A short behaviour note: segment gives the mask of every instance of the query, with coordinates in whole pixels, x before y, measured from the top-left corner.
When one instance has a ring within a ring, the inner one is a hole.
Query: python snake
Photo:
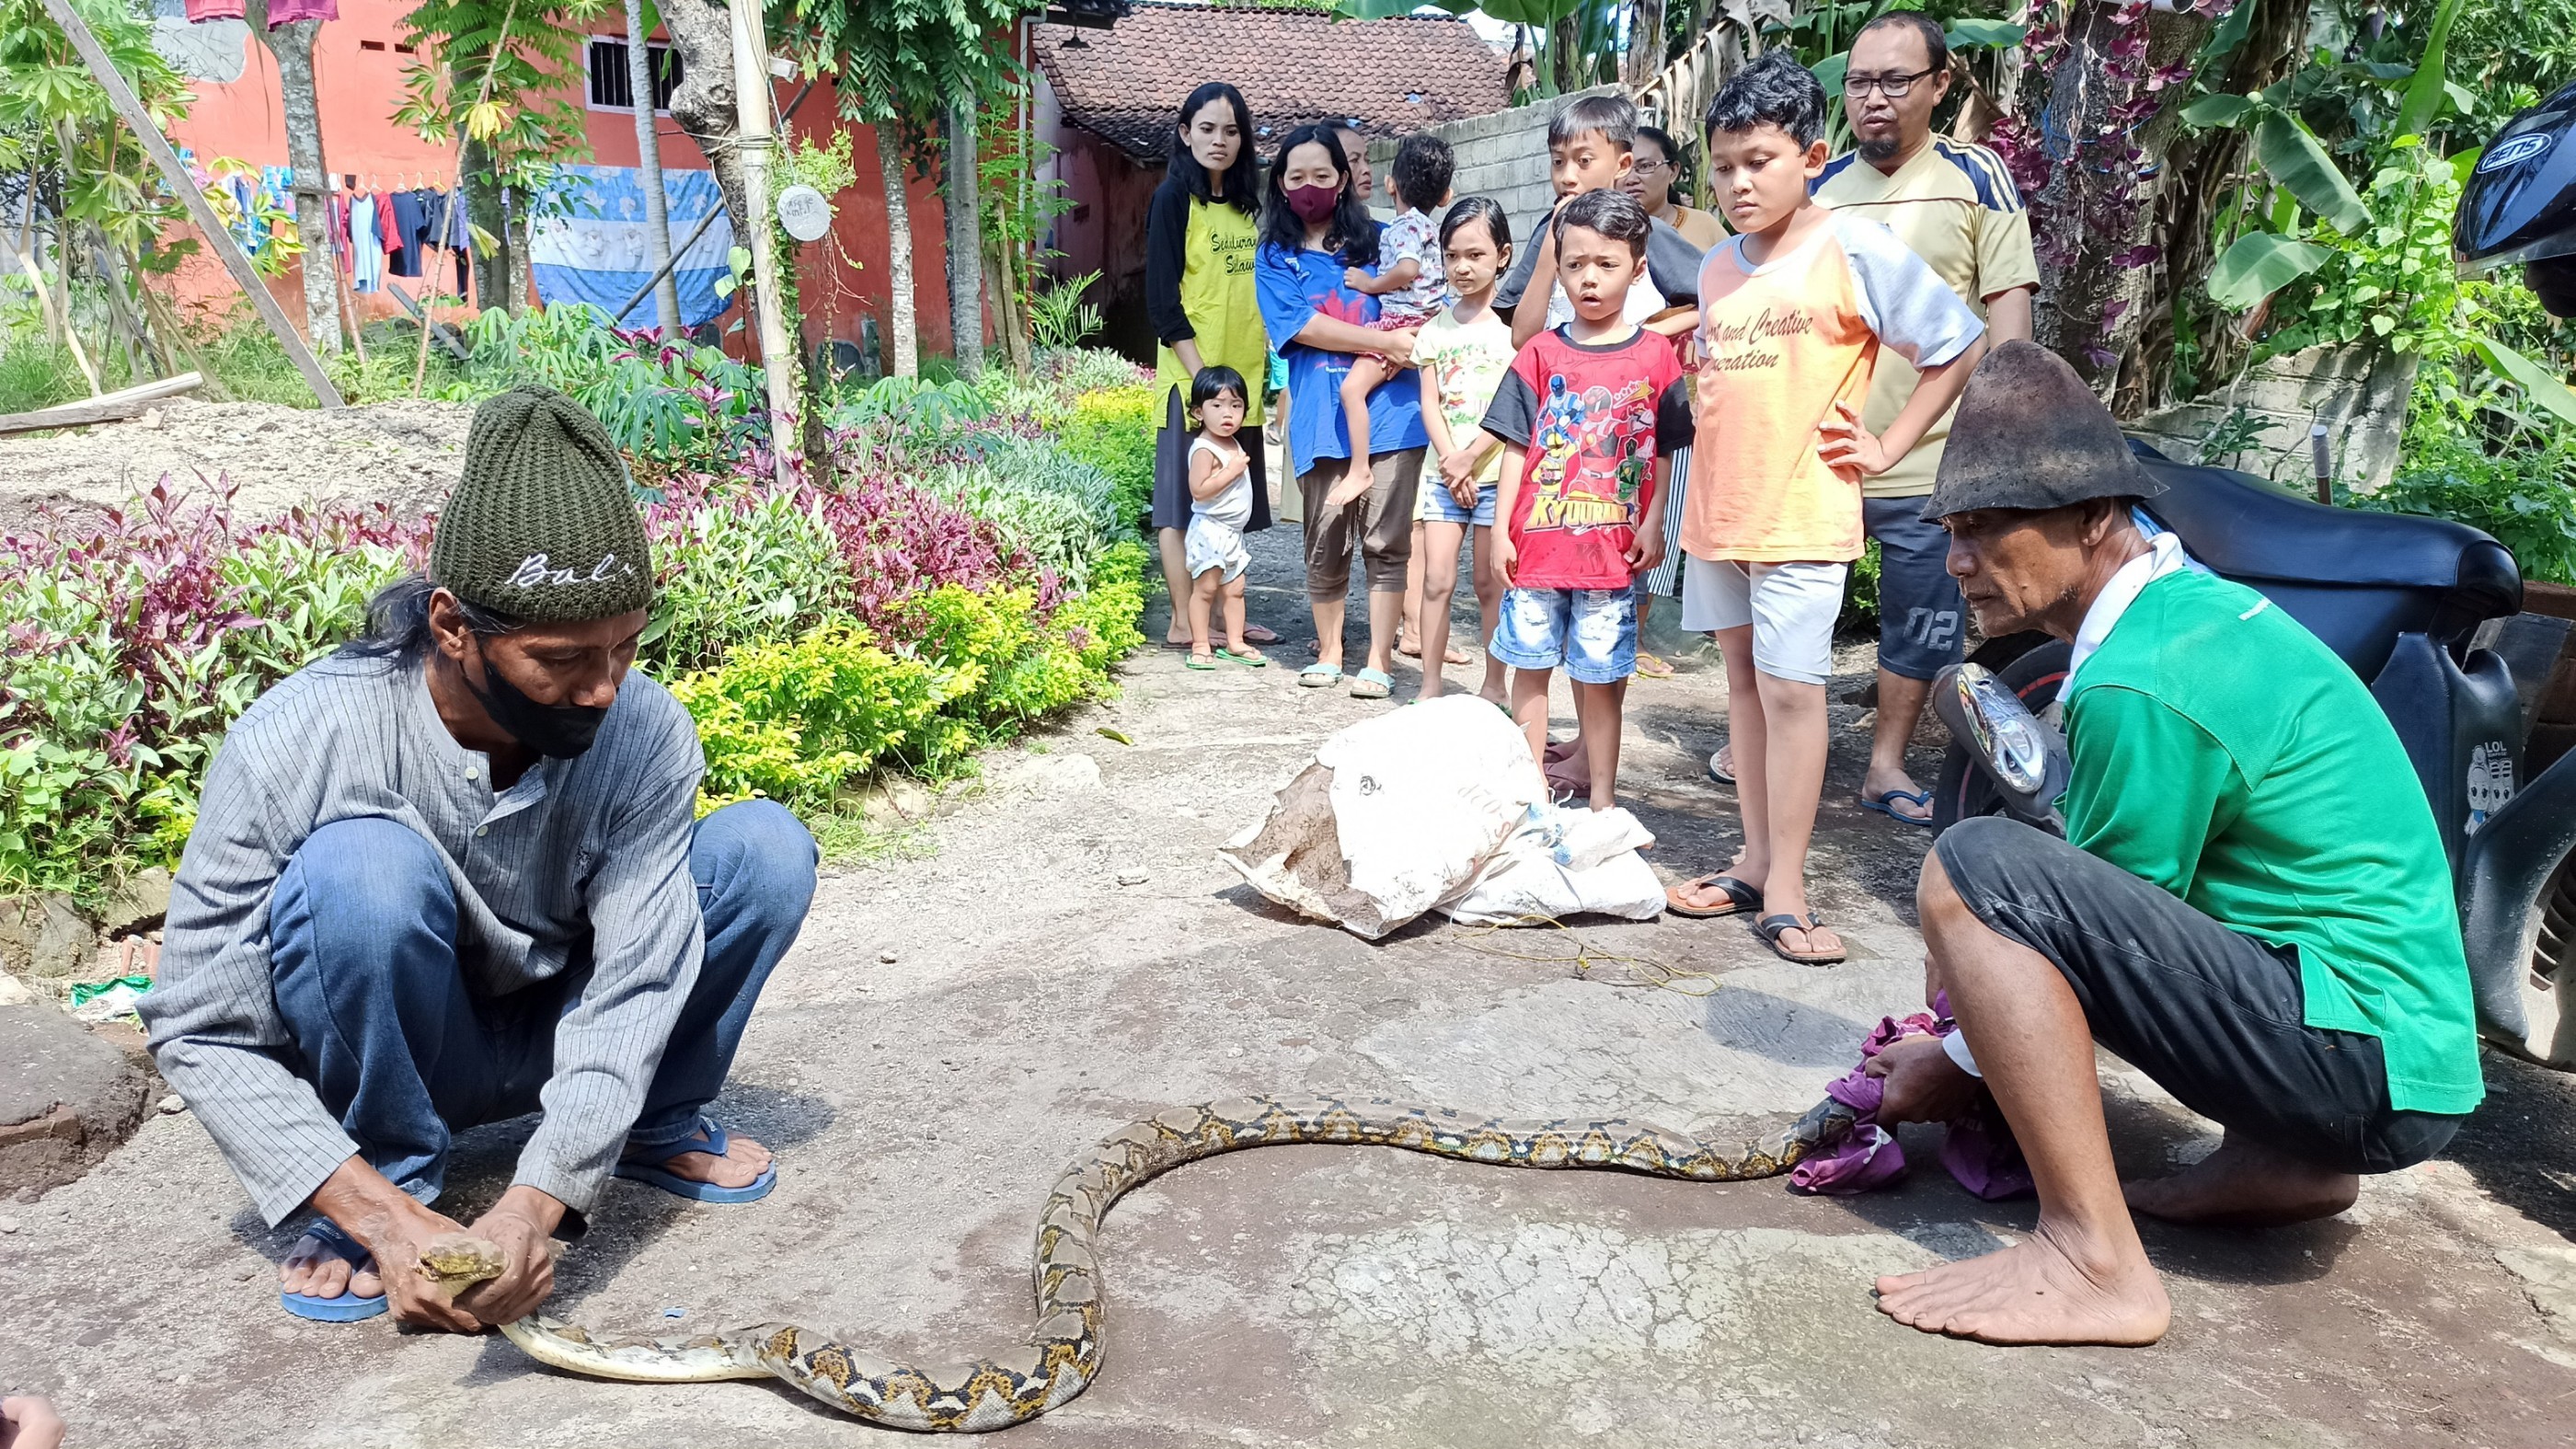
[[[1110,1206],[1132,1188],[1175,1166],[1228,1151],[1289,1143],[1396,1147],[1462,1161],[1514,1167],[1618,1169],[1697,1181],[1739,1181],[1776,1175],[1850,1131],[1852,1110],[1827,1098],[1783,1130],[1730,1156],[1691,1134],[1624,1119],[1505,1120],[1389,1101],[1263,1097],[1172,1108],[1121,1129],[1075,1163],[1057,1183],[1038,1222],[1034,1279],[1038,1322],[1025,1343],[989,1358],[937,1367],[914,1367],[853,1346],[833,1335],[793,1324],[766,1324],[690,1338],[609,1340],[542,1314],[501,1326],[506,1337],[539,1362],[583,1376],[670,1383],[777,1377],[836,1410],[872,1423],[911,1430],[979,1432],[1011,1427],[1068,1402],[1090,1385],[1102,1366],[1105,1313],[1092,1237]],[[454,1293],[504,1271],[500,1249],[472,1238],[449,1236],[423,1251],[422,1270]]]

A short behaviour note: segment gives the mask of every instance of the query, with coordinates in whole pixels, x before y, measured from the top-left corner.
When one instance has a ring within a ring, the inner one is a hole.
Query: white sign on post
[[[797,184],[785,188],[778,196],[776,207],[780,223],[789,235],[799,242],[812,242],[824,236],[830,227],[832,212],[828,201],[817,189],[809,185]]]

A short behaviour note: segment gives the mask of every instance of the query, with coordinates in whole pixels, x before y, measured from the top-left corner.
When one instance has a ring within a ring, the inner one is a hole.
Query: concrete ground
[[[828,872],[810,923],[764,998],[718,1116],[780,1150],[782,1184],[761,1204],[711,1209],[617,1182],[561,1268],[553,1310],[615,1334],[798,1319],[894,1354],[936,1359],[1013,1342],[1027,1327],[1033,1215],[1063,1165],[1116,1126],[1164,1105],[1264,1090],[1383,1094],[1519,1116],[1610,1112],[1755,1129],[1810,1105],[1877,1018],[1920,1003],[1910,891],[1923,837],[1852,805],[1865,738],[1842,707],[1814,877],[1854,959],[1830,970],[1777,963],[1740,923],[1595,924],[1495,933],[1422,923],[1374,946],[1266,905],[1212,856],[1331,731],[1386,707],[1294,687],[1288,668],[1193,673],[1159,650],[1133,663],[1123,697],[1007,752],[904,852]],[[2576,1429],[2576,1082],[2492,1060],[2491,1101],[2441,1160],[2373,1182],[2343,1218],[2268,1235],[2146,1229],[2177,1308],[2171,1335],[2148,1350],[2001,1350],[1914,1334],[1872,1311],[1872,1275],[1985,1251],[2031,1229],[2032,1205],[1975,1201],[1936,1167],[1934,1138],[1908,1133],[1919,1167],[1902,1188],[1859,1199],[1799,1198],[1778,1182],[1702,1187],[1603,1173],[1520,1173],[1344,1147],[1266,1149],[1184,1168],[1128,1197],[1103,1229],[1110,1362],[1091,1392],[1011,1437],[1032,1446],[1381,1445],[2557,1445]],[[272,1267],[293,1235],[261,1227],[193,1118],[160,1115],[83,1181],[0,1211],[0,1390],[53,1394],[83,1445],[850,1444],[877,1436],[773,1384],[638,1387],[565,1378],[534,1366],[506,1342],[296,1323],[277,1309]],[[1717,676],[1704,669],[1632,692],[1627,781],[1668,876],[1714,867],[1735,840],[1731,795],[1700,775],[1723,716]],[[2213,1130],[2106,1061],[2116,1144],[2129,1171],[2153,1174],[2208,1149]],[[447,1207],[466,1218],[498,1194],[528,1123],[469,1135]],[[1293,529],[1260,539],[1255,616],[1303,638]],[[1715,978],[1713,996],[1621,984],[1649,962]],[[1576,972],[1579,946],[1636,959]]]

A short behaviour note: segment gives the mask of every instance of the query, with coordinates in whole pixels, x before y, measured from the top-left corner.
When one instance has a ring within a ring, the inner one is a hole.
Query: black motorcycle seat
[[[2480,530],[2443,519],[2331,507],[2288,495],[2249,476],[2216,467],[2177,464],[2134,440],[2131,445],[2150,475],[2167,486],[2167,491],[2145,502],[2148,511],[2180,536],[2194,556],[2220,575],[2250,583],[2273,581],[2370,589],[2400,589],[2432,595],[2436,613],[2463,626],[2520,612],[2522,591],[2518,568],[2509,551]]]

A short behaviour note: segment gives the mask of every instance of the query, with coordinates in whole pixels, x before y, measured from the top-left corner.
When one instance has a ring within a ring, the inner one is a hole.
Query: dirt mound
[[[264,520],[313,501],[385,502],[405,511],[432,508],[442,502],[458,478],[472,407],[446,402],[401,400],[330,412],[263,403],[215,403],[179,399],[137,419],[42,436],[0,436],[0,534],[30,529],[47,506],[61,512],[113,507],[167,475],[173,485],[197,493],[227,482],[236,487],[235,512],[244,521]]]

